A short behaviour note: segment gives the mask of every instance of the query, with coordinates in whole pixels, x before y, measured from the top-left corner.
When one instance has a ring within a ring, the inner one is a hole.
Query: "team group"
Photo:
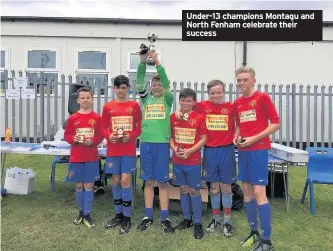
[[[230,219],[232,203],[231,184],[239,180],[243,185],[245,209],[250,228],[250,235],[240,244],[246,248],[256,244],[253,250],[260,251],[274,250],[271,240],[271,209],[266,194],[266,186],[268,182],[268,151],[271,147],[269,136],[280,128],[280,120],[275,107],[269,95],[255,90],[255,72],[252,68],[243,66],[236,70],[237,85],[242,95],[232,103],[223,101],[225,84],[219,80],[211,80],[207,86],[209,101],[197,102],[196,92],[189,88],[182,89],[179,94],[179,108],[171,115],[171,109],[174,102],[167,75],[154,52],[140,53],[141,60],[137,72],[136,88],[143,107],[142,111],[137,101],[128,100],[129,80],[125,75],[118,75],[114,80],[115,99],[105,104],[101,116],[92,111],[93,95],[89,88],[83,87],[78,90],[77,100],[81,109],[69,117],[63,138],[71,145],[70,161],[66,181],[76,183],[76,198],[79,214],[74,224],[84,224],[89,227],[95,226],[90,216],[94,198],[93,183],[100,178],[98,146],[103,139],[107,139],[107,154],[104,172],[112,175],[112,191],[116,215],[104,225],[107,229],[119,226],[121,234],[128,233],[132,227],[131,218],[132,185],[131,180],[132,173],[136,171],[136,140],[140,136],[140,177],[144,182],[144,216],[137,228],[141,231],[148,229],[153,223],[153,209],[154,187],[156,181],[159,189],[160,219],[164,232],[171,233],[194,226],[194,238],[201,239],[204,235],[202,224],[202,201],[200,191],[202,180],[210,182],[210,195],[212,211],[212,219],[205,231],[214,232],[220,229],[225,237],[233,237],[233,227]],[[180,201],[184,219],[174,228],[168,216],[169,197],[168,192],[170,148],[172,152],[172,182],[180,187]],[[157,71],[151,79],[151,91],[147,90],[145,80],[147,57],[154,59]],[[238,146],[238,175],[236,169],[235,146]],[[223,208],[223,222],[220,213],[221,200]],[[257,229],[260,221],[261,235]],[[203,156],[200,154],[203,147]]]

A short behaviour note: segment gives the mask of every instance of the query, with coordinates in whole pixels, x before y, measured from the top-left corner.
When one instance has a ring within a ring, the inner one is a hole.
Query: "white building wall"
[[[106,24],[34,22],[3,22],[1,24],[1,47],[8,52],[8,63],[6,67],[10,70],[25,70],[27,66],[27,51],[33,49],[44,49],[48,48],[57,50],[58,70],[60,74],[71,75],[75,76],[77,65],[77,50],[92,50],[96,49],[107,51],[108,72],[111,78],[119,74],[127,74],[129,69],[128,54],[132,51],[137,51],[141,43],[149,43],[146,38],[149,31],[154,31],[159,37],[155,47],[161,52],[161,61],[164,66],[171,81],[198,82],[207,82],[212,79],[218,78],[228,83],[235,83],[234,70],[242,64],[243,58],[243,42],[181,42],[181,25],[160,25],[118,24]],[[248,42],[247,49],[247,65],[251,66],[257,71],[257,82],[263,84],[267,83],[270,87],[275,82],[277,91],[280,84],[285,85],[295,83],[299,85],[333,85],[333,81],[331,77],[331,70],[333,63],[333,26],[323,28],[324,42]],[[286,108],[286,101],[282,100],[281,106],[276,99],[276,105],[282,108],[284,115]],[[4,114],[2,112],[0,126],[1,135],[4,130]],[[306,118],[307,107],[303,105],[303,123]],[[329,114],[327,109],[318,113],[318,121],[322,112]],[[311,116],[313,116],[313,102],[311,98]],[[284,140],[287,132],[284,124],[283,131]],[[311,127],[311,141],[314,136],[314,131]],[[4,106],[4,98],[1,98],[1,106]],[[329,133],[325,131],[325,139]],[[320,102],[317,107],[320,111]],[[59,124],[61,120],[59,116]]]

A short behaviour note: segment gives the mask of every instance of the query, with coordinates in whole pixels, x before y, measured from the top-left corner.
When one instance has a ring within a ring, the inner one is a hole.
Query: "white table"
[[[3,174],[4,166],[6,158],[6,154],[16,154],[39,155],[62,156],[69,156],[70,152],[70,148],[54,148],[44,149],[40,144],[36,143],[13,142],[7,143],[1,141],[1,177]],[[287,212],[289,209],[289,167],[294,164],[290,162],[270,156],[269,157],[269,168],[271,171],[271,193],[272,199],[274,196],[274,181],[276,172],[283,172],[284,187],[286,195],[286,206]],[[100,148],[98,149],[100,157],[106,157],[106,148]],[[136,186],[136,173],[134,173],[132,179],[134,187]],[[138,147],[136,151],[137,156],[140,156],[140,150]],[[170,149],[170,157],[172,153]],[[238,159],[236,153],[236,161]],[[133,189],[134,194],[136,189]]]

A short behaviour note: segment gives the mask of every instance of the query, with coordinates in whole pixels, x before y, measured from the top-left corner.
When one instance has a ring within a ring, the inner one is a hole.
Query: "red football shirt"
[[[137,102],[129,100],[126,102],[117,102],[113,100],[104,105],[102,114],[103,134],[107,141],[107,156],[136,156],[136,141],[137,137],[141,134],[141,127],[142,113],[140,107]],[[119,127],[123,128],[125,132],[129,133],[130,137],[129,142],[125,143],[121,142],[113,143],[110,142],[109,137],[112,132],[116,132]]]
[[[197,144],[200,139],[200,135],[207,135],[207,130],[205,122],[205,117],[201,114],[193,110],[189,115],[189,117],[187,121],[181,119],[177,119],[174,112],[170,117],[171,127],[171,137],[173,138],[175,146],[181,146],[184,148],[190,148]],[[201,165],[201,154],[200,149],[194,153],[187,159],[182,159],[177,157],[175,153],[173,153],[172,160],[175,163],[181,165]]]
[[[236,118],[236,123],[240,128],[240,135],[243,137],[255,136],[263,131],[268,127],[269,123],[276,124],[280,124],[280,119],[275,107],[270,97],[267,93],[257,91],[250,97],[240,97],[234,102]],[[248,147],[244,148],[239,147],[239,150],[254,150],[269,149],[271,148],[271,144],[269,136],[268,136]]]
[[[67,123],[64,134],[64,140],[71,144],[70,155],[70,162],[88,162],[95,161],[100,159],[98,151],[98,145],[103,141],[103,135],[101,129],[101,119],[100,115],[92,111],[87,114],[82,114],[78,112],[70,116]],[[92,146],[88,146],[82,143],[76,144],[74,142],[74,137],[76,134],[84,136],[86,139],[91,137],[92,141]]]
[[[233,139],[235,131],[234,110],[234,106],[230,102],[226,102],[221,104],[214,104],[210,101],[204,101],[202,102],[198,102],[195,107],[194,110],[200,113],[205,115],[206,126],[208,131],[208,136],[206,146],[213,147],[223,146],[228,145],[233,143]]]

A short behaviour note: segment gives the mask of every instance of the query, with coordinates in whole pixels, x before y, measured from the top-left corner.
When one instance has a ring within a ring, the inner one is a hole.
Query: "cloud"
[[[87,17],[110,18],[151,19],[181,19],[183,9],[194,9],[198,10],[202,9],[225,10],[235,9],[236,10],[253,10],[257,9],[261,10],[268,9],[284,10],[289,9],[302,9],[306,10],[315,9],[323,9],[324,20],[329,21],[333,21],[333,5],[331,1],[247,1],[236,0],[232,1],[204,0],[191,0],[169,1],[163,0],[159,1],[145,0],[97,0],[93,1],[89,0],[52,0],[36,1],[28,0],[24,1],[2,0],[1,16],[33,16],[56,17]]]

